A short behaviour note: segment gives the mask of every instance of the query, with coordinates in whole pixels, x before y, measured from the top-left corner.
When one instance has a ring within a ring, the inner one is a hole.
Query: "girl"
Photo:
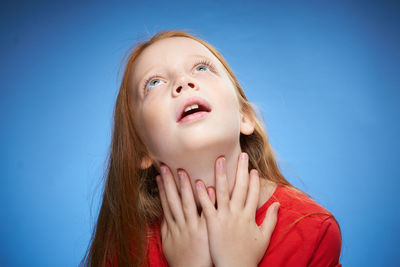
[[[135,48],[128,59],[115,107],[114,118],[114,128],[106,184],[99,216],[90,247],[82,263],[93,266],[313,266],[340,266],[339,261],[341,242],[339,226],[331,214],[289,183],[279,171],[265,131],[233,73],[224,59],[211,45],[189,34],[179,31],[166,31],[158,34]]]

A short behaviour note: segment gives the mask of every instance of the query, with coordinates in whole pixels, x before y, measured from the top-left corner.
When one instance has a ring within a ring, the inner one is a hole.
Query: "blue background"
[[[2,1],[0,12],[0,149],[1,184],[0,189],[0,266],[76,266],[85,252],[97,214],[107,151],[110,143],[113,108],[121,75],[123,58],[127,50],[139,40],[164,29],[187,29],[214,45],[225,56],[241,83],[249,99],[257,105],[264,116],[271,142],[283,171],[291,182],[309,193],[336,216],[341,226],[343,239],[341,262],[346,266],[399,266],[400,247],[398,194],[400,177],[398,173],[400,81],[400,6],[398,2],[376,1],[271,1],[247,3],[224,1],[172,2],[162,1],[113,3],[84,1],[80,3]]]

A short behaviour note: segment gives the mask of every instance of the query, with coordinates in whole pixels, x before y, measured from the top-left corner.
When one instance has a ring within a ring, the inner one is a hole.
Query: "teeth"
[[[189,111],[193,109],[197,109],[198,107],[198,105],[197,104],[193,104],[193,105],[187,107],[184,111],[185,112]]]

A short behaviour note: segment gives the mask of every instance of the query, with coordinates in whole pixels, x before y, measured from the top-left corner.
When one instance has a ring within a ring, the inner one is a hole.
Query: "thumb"
[[[277,216],[280,205],[280,203],[278,202],[273,202],[275,203],[271,204],[266,213],[266,215],[260,227],[261,227],[261,231],[263,232],[266,239],[269,240],[275,228],[277,220]]]

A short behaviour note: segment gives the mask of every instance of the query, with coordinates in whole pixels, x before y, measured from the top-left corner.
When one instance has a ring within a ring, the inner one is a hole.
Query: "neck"
[[[240,145],[239,143],[234,146],[217,146],[212,149],[208,148],[203,150],[201,149],[196,149],[193,151],[187,151],[185,154],[174,158],[179,158],[179,161],[164,162],[170,169],[174,176],[176,184],[180,192],[180,186],[178,178],[177,170],[182,169],[186,171],[190,178],[196,203],[199,203],[196,190],[195,189],[195,181],[199,179],[203,181],[207,187],[215,187],[215,165],[216,159],[220,156],[225,156],[227,177],[230,195],[231,195],[234,187],[236,176],[236,172],[239,155],[241,152]],[[260,192],[258,204],[258,208],[266,202],[273,193],[276,187],[276,184],[266,179],[260,179]]]
[[[178,169],[184,169],[188,174],[192,184],[192,188],[194,189],[195,181],[199,179],[203,181],[207,187],[211,186],[215,187],[215,163],[217,158],[221,156],[225,156],[227,176],[230,192],[231,193],[235,182],[236,172],[239,154],[241,153],[239,141],[235,146],[217,146],[213,148],[197,149],[193,151],[186,151],[185,154],[177,157],[175,156],[175,160],[172,162],[164,162],[170,169],[174,175],[177,186],[179,189],[179,182],[177,172]],[[196,200],[197,198],[197,192],[193,189]]]

